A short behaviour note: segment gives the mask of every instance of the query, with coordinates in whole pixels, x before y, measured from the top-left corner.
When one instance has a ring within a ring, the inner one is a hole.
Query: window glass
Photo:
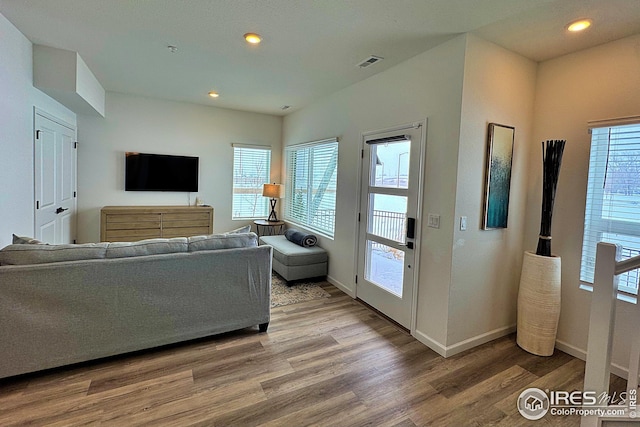
[[[269,148],[258,148],[234,147],[233,182],[232,219],[267,218],[269,211],[268,198],[262,196],[262,192],[263,184],[270,182],[270,175],[271,151]]]
[[[335,222],[337,179],[338,144],[336,139],[286,147],[285,151],[286,159],[286,178],[285,219],[332,237],[334,236]]]
[[[589,284],[593,283],[597,242],[601,241],[621,245],[621,260],[640,255],[640,124],[628,125],[594,128],[592,132],[584,232],[581,266],[581,281]],[[619,291],[636,295],[638,288],[638,271],[634,270],[619,276]]]

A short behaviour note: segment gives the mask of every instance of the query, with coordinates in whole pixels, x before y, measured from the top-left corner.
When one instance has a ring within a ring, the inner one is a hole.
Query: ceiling
[[[471,32],[536,61],[542,61],[640,32],[640,0],[207,0],[0,0],[0,12],[34,43],[78,52],[106,90],[137,95],[271,114],[287,114],[315,100],[384,70],[462,33]],[[565,25],[581,16],[593,19],[594,25],[582,34],[567,34]],[[259,46],[247,45],[242,36],[247,32],[258,32],[264,39]],[[356,65],[372,54],[385,59],[364,69]],[[213,89],[221,94],[216,100],[206,95]],[[168,45],[177,46],[177,53],[169,52]]]

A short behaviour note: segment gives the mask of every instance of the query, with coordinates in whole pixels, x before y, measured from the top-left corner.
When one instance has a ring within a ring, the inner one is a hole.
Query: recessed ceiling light
[[[286,110],[290,108],[292,106],[288,105],[284,105],[280,108],[283,110]]]
[[[592,20],[588,19],[581,19],[571,23],[567,25],[567,30],[571,32],[579,32],[584,30],[588,28],[592,25]]]
[[[219,93],[215,91],[210,91],[208,94],[210,97],[215,98],[219,97]]]
[[[167,49],[172,53],[176,53],[178,51],[178,47],[173,45],[169,45],[168,47],[167,45]]]
[[[253,44],[258,44],[262,41],[261,36],[255,33],[246,33],[244,36],[245,39],[248,43]]]

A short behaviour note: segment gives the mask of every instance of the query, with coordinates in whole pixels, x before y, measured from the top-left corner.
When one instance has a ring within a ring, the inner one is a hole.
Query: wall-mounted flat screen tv
[[[131,152],[125,152],[125,191],[160,191],[193,192],[198,191],[199,164],[199,157],[180,156]]]

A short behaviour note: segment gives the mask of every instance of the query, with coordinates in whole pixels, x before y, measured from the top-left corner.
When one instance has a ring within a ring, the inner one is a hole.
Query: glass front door
[[[367,136],[364,142],[363,157],[359,243],[359,265],[358,270],[357,297],[406,327],[410,329],[412,300],[415,283],[413,271],[415,270],[414,255],[418,206],[418,193],[422,151],[421,126]]]

